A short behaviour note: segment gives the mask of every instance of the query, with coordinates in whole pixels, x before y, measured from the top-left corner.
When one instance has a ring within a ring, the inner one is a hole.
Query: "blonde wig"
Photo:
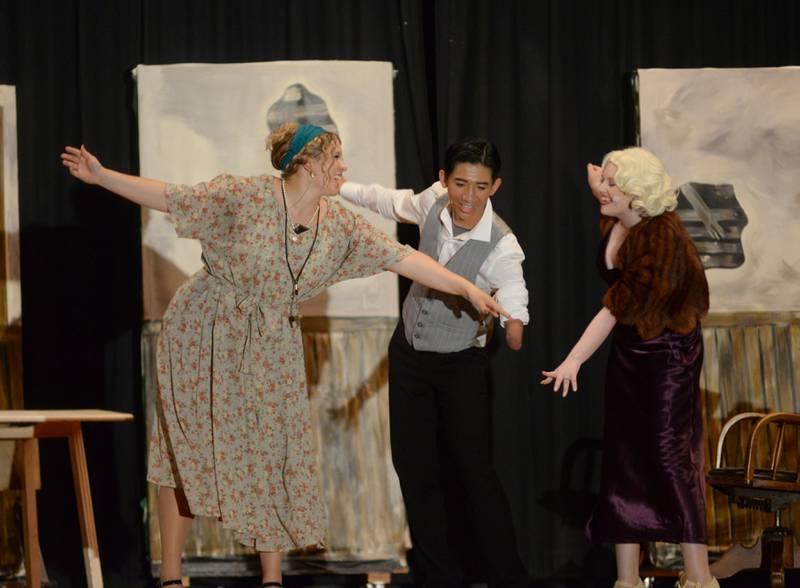
[[[632,197],[631,208],[644,217],[653,217],[676,208],[678,201],[676,192],[672,187],[671,180],[659,159],[648,150],[638,147],[632,147],[621,150],[613,151],[605,156],[602,163],[604,169],[608,163],[613,163],[617,169],[614,178],[616,185],[625,193]]]

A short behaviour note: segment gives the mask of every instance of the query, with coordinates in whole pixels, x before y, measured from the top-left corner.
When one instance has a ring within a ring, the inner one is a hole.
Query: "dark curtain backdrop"
[[[581,370],[581,392],[563,401],[537,385],[540,370],[557,364],[598,308],[602,290],[594,270],[597,211],[585,187],[585,163],[629,141],[623,108],[626,72],[645,67],[749,67],[800,64],[800,9],[795,1],[579,1],[365,0],[222,1],[98,0],[50,2],[0,0],[0,82],[17,86],[23,305],[25,399],[27,408],[97,407],[134,412],[137,424],[88,426],[86,432],[98,532],[107,586],[141,586],[148,572],[143,519],[145,432],[142,427],[140,328],[142,310],[139,209],[102,191],[76,184],[60,167],[58,156],[63,144],[85,142],[109,168],[137,173],[137,137],[130,69],[137,64],[325,59],[391,60],[397,72],[395,84],[397,185],[421,189],[435,178],[445,145],[466,135],[484,135],[496,142],[504,159],[503,186],[494,199],[495,207],[514,229],[526,251],[526,277],[533,296],[525,349],[515,354],[494,342],[495,446],[498,468],[512,504],[522,552],[533,577],[603,572],[608,555],[586,544],[580,526],[584,493],[596,483],[596,441],[601,435],[603,351]],[[39,495],[43,550],[48,569],[62,587],[85,585],[66,449],[54,441],[42,443],[43,488]],[[414,230],[402,230],[401,239],[415,242]]]

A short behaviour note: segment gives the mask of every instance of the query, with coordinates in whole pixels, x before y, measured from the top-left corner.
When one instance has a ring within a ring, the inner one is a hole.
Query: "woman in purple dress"
[[[606,375],[604,452],[599,500],[586,527],[592,541],[615,543],[618,579],[613,588],[643,588],[638,574],[640,542],[656,541],[681,543],[686,571],[676,585],[681,588],[718,588],[718,584],[709,572],[706,540],[703,429],[699,389],[703,350],[700,320],[708,311],[708,286],[698,253],[675,211],[678,198],[659,159],[640,147],[607,153],[601,167],[588,164],[588,183],[600,206],[604,236],[598,257],[599,271],[609,286],[602,307],[564,361],[553,371],[545,371],[543,384],[551,384],[565,397],[571,389],[576,391],[578,369],[613,331]]]

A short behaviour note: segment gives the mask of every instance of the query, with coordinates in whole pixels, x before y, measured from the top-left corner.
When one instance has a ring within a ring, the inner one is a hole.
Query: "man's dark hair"
[[[482,164],[491,170],[492,180],[496,180],[499,175],[501,167],[501,161],[499,152],[494,144],[486,140],[472,137],[468,137],[459,142],[451,144],[446,150],[444,162],[444,168],[445,176],[449,177],[457,164],[462,163]]]

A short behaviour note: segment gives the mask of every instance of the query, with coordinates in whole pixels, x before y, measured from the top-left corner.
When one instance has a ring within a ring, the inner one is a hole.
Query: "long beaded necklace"
[[[315,210],[306,222],[299,222],[289,221],[291,225],[292,234],[291,238],[292,242],[297,243],[299,240],[299,235],[308,230],[309,230],[311,221],[315,219],[313,218],[318,214],[320,209],[320,205],[318,204]],[[288,210],[286,213],[288,217]]]
[[[303,262],[300,267],[296,276],[291,266],[289,259],[288,240],[289,242],[288,229],[289,222],[287,202],[285,188],[285,181],[281,177],[281,187],[284,210],[284,244],[286,265],[292,281],[292,291],[291,296],[289,322],[291,327],[298,326],[301,316],[295,312],[299,290],[298,286],[300,278],[314,248],[318,234],[320,218],[319,209],[319,204],[315,212],[316,222],[313,240]]]

